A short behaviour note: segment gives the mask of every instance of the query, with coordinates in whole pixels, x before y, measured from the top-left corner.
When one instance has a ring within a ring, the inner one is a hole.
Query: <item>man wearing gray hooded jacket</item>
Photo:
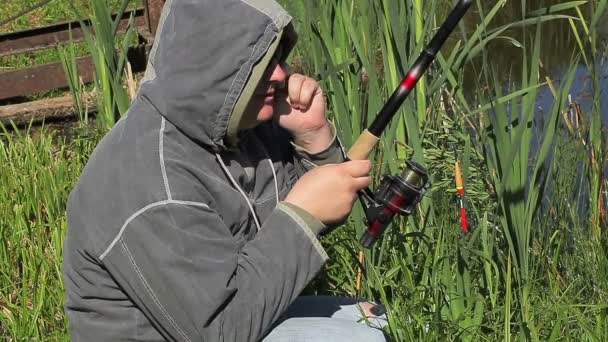
[[[358,191],[371,183],[369,161],[344,161],[333,126],[325,119],[323,95],[316,81],[301,75],[288,75],[283,62],[296,40],[290,16],[273,0],[167,0],[145,77],[128,112],[97,146],[68,200],[68,233],[65,241],[63,269],[67,311],[72,341],[283,341],[340,340],[359,341],[383,341],[382,332],[348,320],[279,320],[309,282],[329,258],[316,238],[326,227],[344,219],[351,210]]]

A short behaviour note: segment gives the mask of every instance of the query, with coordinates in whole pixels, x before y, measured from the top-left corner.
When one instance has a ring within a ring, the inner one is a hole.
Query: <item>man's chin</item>
[[[268,121],[272,119],[274,115],[274,110],[273,106],[267,105],[265,105],[260,111],[257,117],[257,121],[261,123],[262,122]]]
[[[271,110],[267,112],[260,112],[257,117],[253,120],[243,120],[239,125],[239,129],[244,130],[252,129],[264,122],[269,121],[273,119],[274,112]]]

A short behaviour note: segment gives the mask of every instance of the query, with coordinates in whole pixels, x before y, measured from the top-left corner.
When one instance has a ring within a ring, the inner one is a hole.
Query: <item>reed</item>
[[[606,137],[600,120],[602,48],[597,27],[608,0],[562,2],[545,8],[540,1],[499,1],[490,3],[479,0],[390,126],[372,157],[376,182],[384,172],[397,173],[406,158],[426,164],[432,176],[431,189],[416,212],[407,220],[399,220],[364,258],[361,297],[385,303],[388,313],[387,333],[395,341],[559,340],[602,341],[608,337],[608,267],[607,240],[604,233],[606,204],[605,185]],[[65,230],[65,204],[68,194],[96,143],[123,108],[121,95],[99,96],[108,119],[102,126],[89,125],[75,130],[71,139],[63,138],[48,130],[4,130],[0,138],[0,296],[0,339],[25,340],[67,340],[60,272],[61,247]],[[294,56],[304,71],[320,80],[327,96],[328,110],[347,149],[367,126],[445,16],[452,2],[441,0],[367,1],[343,0],[283,1],[297,20],[300,42]],[[356,296],[358,238],[364,228],[362,208],[356,208],[346,225],[322,239],[331,259],[322,275],[307,288],[305,293]],[[552,53],[544,48],[546,40],[555,39],[542,29],[555,21],[570,27],[569,37],[575,42],[571,60],[557,79],[546,71]],[[115,91],[120,83],[121,58],[112,59],[107,49],[90,49],[101,69],[98,90]],[[457,159],[462,167],[470,229],[466,234],[460,230],[453,169]],[[590,106],[577,105],[573,87],[580,65],[590,73]],[[87,47],[96,39],[105,41],[114,50],[118,40],[111,34],[112,23],[107,21],[88,35]],[[493,52],[498,43],[513,47],[512,66],[504,67]],[[72,78],[75,94],[79,88],[68,62],[65,69]],[[550,105],[540,111],[539,100],[548,96]],[[69,63],[74,53],[68,48],[62,51]],[[98,8],[95,13],[106,15],[110,10]]]
[[[428,165],[433,175],[431,192],[423,202],[417,216],[396,226],[365,259],[362,296],[389,303],[390,335],[398,341],[436,339],[472,340],[484,336],[491,340],[511,338],[537,340],[557,338],[556,331],[572,327],[566,318],[550,324],[555,317],[578,317],[577,322],[592,320],[589,312],[577,314],[572,303],[577,303],[558,282],[560,272],[557,267],[545,264],[540,256],[550,255],[558,264],[570,258],[551,249],[537,246],[553,245],[560,235],[552,235],[554,227],[546,226],[544,233],[538,230],[544,215],[543,202],[553,196],[550,175],[566,170],[557,170],[555,142],[582,50],[576,51],[555,91],[551,108],[544,113],[537,111],[539,92],[549,89],[549,83],[542,75],[541,64],[548,54],[542,50],[543,26],[553,21],[570,22],[575,28],[588,27],[595,23],[604,6],[601,2],[571,1],[543,8],[533,8],[524,1],[519,5],[504,0],[493,3],[477,2],[473,12],[478,16],[466,22],[443,51],[424,82],[417,87],[383,137],[372,159],[376,164],[375,175],[396,171],[406,157]],[[371,120],[441,22],[450,4],[442,1],[318,1],[294,8],[303,37],[299,52],[307,62],[308,72],[321,79],[327,91],[329,109],[347,149]],[[352,215],[349,227],[340,234],[324,241],[335,257],[324,291],[355,295],[357,239],[364,227],[360,208]],[[453,165],[457,156],[463,162],[468,203],[473,229],[468,235],[458,233],[453,185]],[[505,41],[520,49],[518,74],[504,74],[493,64],[488,50],[498,41]],[[504,11],[520,13],[522,18],[507,22],[499,20]],[[465,68],[476,70],[474,82],[464,83]],[[601,179],[588,168],[588,184],[600,184]],[[598,298],[587,297],[593,312],[600,309]],[[597,130],[600,114],[596,112],[590,126]],[[537,288],[539,284],[557,289],[553,294]],[[572,337],[591,330],[574,328]],[[605,162],[599,159],[593,166],[600,169]],[[591,187],[593,198],[599,198],[596,188]],[[596,200],[590,207],[601,209]],[[599,96],[593,102],[599,106]]]
[[[0,340],[12,341],[37,340],[66,340],[66,319],[63,312],[63,290],[61,272],[61,250],[66,229],[65,210],[67,196],[99,138],[98,131],[89,126],[76,129],[73,133],[76,137],[70,141],[44,128],[30,128],[23,130],[0,126],[0,160],[2,167],[0,176]]]
[[[93,60],[95,71],[94,87],[97,103],[97,110],[96,121],[106,129],[110,129],[128,109],[130,102],[130,98],[124,86],[123,77],[127,59],[127,50],[135,37],[134,18],[132,14],[129,19],[128,28],[125,35],[119,40],[117,34],[119,23],[131,0],[121,0],[113,20],[111,8],[105,0],[91,0],[92,10],[91,27],[86,26],[81,19],[81,23],[88,51]],[[74,53],[68,56],[64,55],[64,68],[68,75],[70,86],[74,98],[78,98],[79,89],[74,86],[73,78],[77,77],[77,70],[68,66],[75,64]],[[72,5],[72,9],[78,17],[82,18],[77,8]]]

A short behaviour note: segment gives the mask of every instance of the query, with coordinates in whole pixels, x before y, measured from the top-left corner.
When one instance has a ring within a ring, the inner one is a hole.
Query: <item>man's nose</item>
[[[287,64],[282,63],[278,63],[275,67],[271,76],[270,81],[280,82],[284,82],[287,78],[288,72],[289,72]]]

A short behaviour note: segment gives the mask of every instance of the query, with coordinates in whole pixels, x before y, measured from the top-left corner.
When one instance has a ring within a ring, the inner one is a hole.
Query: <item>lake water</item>
[[[541,36],[541,82],[547,76],[554,82],[556,87],[566,74],[574,55],[580,52],[575,34],[570,23],[567,19],[556,19],[542,23]],[[506,39],[496,39],[487,45],[484,52],[499,76],[505,84],[515,85],[515,90],[521,82],[522,68],[522,49]],[[599,53],[595,57],[598,65],[597,72],[600,73],[601,105],[602,120],[604,124],[608,124],[608,104],[606,91],[608,72],[608,64],[604,62],[604,56],[608,40],[608,17],[605,12],[597,27]],[[572,98],[581,105],[584,113],[588,115],[591,111],[593,90],[591,76],[582,58],[577,67],[575,80],[571,90]],[[493,21],[490,29],[502,26],[522,18],[522,1],[508,1]],[[531,51],[533,47],[533,39],[536,32],[536,24],[525,29],[517,28],[506,31],[503,35],[514,38],[525,46]],[[550,110],[553,102],[553,96],[547,86],[539,90],[538,102],[539,112]],[[523,0],[528,12],[565,2],[558,0]],[[469,30],[474,30],[479,23],[479,14],[474,4],[470,11],[464,19],[464,26]],[[474,63],[481,63],[481,58],[477,58],[465,71],[465,84],[475,85],[475,77],[479,77],[479,72],[475,68]],[[591,5],[588,3],[581,6],[581,10],[586,17],[590,18]],[[581,39],[588,39],[580,25],[576,25]],[[578,17],[574,9],[558,13]],[[486,14],[495,2],[487,2],[483,10]]]
[[[555,84],[556,89],[566,75],[574,56],[581,52],[573,29],[568,19],[556,19],[542,23],[540,46],[542,67],[540,71],[541,82],[545,82],[545,77],[549,77]],[[520,88],[523,67],[522,60],[523,49],[515,45],[506,39],[497,39],[489,44],[484,51],[489,62],[496,71],[501,82],[512,91]],[[597,27],[598,54],[592,57],[589,51],[587,56],[596,60],[596,71],[599,75],[600,110],[603,127],[608,127],[608,95],[606,91],[608,84],[608,65],[605,61],[606,49],[608,45],[608,16],[605,12]],[[592,76],[582,57],[576,67],[575,78],[570,91],[573,100],[580,104],[587,126],[592,112],[594,90]],[[493,27],[500,27],[521,18],[521,1],[508,1],[494,22]],[[550,90],[546,85],[539,89],[535,112],[536,121],[543,121],[543,113],[549,113],[553,105],[554,98]],[[536,24],[524,29],[519,28],[506,31],[504,35],[514,38],[531,51],[533,47],[533,39],[536,33]],[[534,10],[566,2],[558,0],[524,0],[528,12]],[[480,74],[475,67],[475,63],[481,63],[481,58],[478,58],[465,69],[465,87],[475,84],[475,79]],[[584,185],[577,202],[580,214],[585,212],[588,201],[588,189]],[[479,15],[473,11],[464,20],[468,32],[474,30],[479,20]],[[583,173],[576,172],[579,176],[572,181],[573,191],[586,182]],[[585,35],[581,25],[577,23],[578,33],[583,43],[587,43],[589,37]],[[584,16],[590,19],[590,3],[580,6]],[[580,171],[584,160],[588,157],[582,154],[575,168]],[[559,13],[578,17],[576,10]],[[534,136],[532,143],[532,150],[536,149],[538,144]],[[494,2],[488,2],[484,11],[489,11]],[[608,176],[608,169],[604,166],[604,174]],[[549,189],[553,186],[549,180]],[[485,80],[480,84],[488,84]]]

